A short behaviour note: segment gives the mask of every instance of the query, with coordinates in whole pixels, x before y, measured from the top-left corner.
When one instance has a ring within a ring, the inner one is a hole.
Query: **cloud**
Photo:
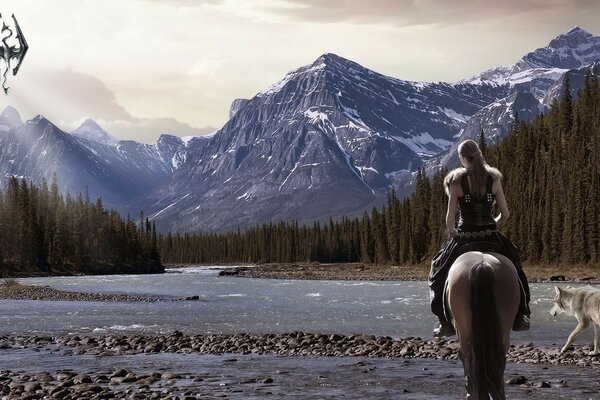
[[[386,24],[398,26],[437,25],[450,25],[468,23],[474,20],[503,18],[531,12],[548,11],[565,11],[578,6],[600,10],[599,4],[592,0],[501,0],[497,1],[481,0],[384,0],[368,1],[346,0],[325,1],[321,0],[154,0],[147,0],[171,5],[177,7],[195,7],[207,8],[250,19],[266,20],[272,22],[284,22],[292,20],[309,23],[339,23],[370,24],[377,25]]]
[[[410,26],[434,24],[439,25],[452,25],[472,22],[473,20],[496,19],[534,11],[566,8],[577,0],[503,0],[499,1],[479,0],[386,0],[370,1],[340,0],[332,1],[310,0],[289,0],[297,7],[270,7],[269,12],[304,22],[328,23],[345,22],[361,24],[388,24],[398,26]]]
[[[118,138],[125,139],[131,139],[148,142],[148,138],[154,140],[162,134],[172,134],[178,136],[203,135],[212,133],[216,129],[211,127],[195,128],[185,123],[180,122],[172,118],[157,118],[151,119],[137,118],[133,118],[129,120],[103,120],[101,119],[97,121],[104,129]],[[84,121],[77,121],[82,123]],[[145,138],[145,140],[140,139]]]
[[[42,114],[66,131],[72,131],[88,117],[102,124],[106,130],[118,138],[124,138],[147,142],[154,141],[160,134],[167,133],[183,136],[203,134],[207,132],[172,118],[141,118],[131,115],[117,100],[115,95],[101,80],[94,76],[64,68],[60,69],[48,68],[41,69],[29,68],[15,77],[11,83],[14,87],[9,96],[0,96],[0,110],[9,105],[15,107],[26,118],[30,118],[38,114]]]
[[[223,63],[221,60],[209,59],[203,59],[196,62],[190,67],[188,71],[188,75],[193,77],[200,76],[211,76],[215,74]]]

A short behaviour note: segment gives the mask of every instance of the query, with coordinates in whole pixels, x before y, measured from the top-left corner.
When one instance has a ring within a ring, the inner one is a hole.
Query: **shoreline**
[[[358,357],[377,358],[455,360],[460,360],[458,350],[459,344],[456,337],[426,340],[412,336],[400,338],[362,334],[347,335],[334,333],[311,333],[298,331],[278,334],[269,333],[265,334],[238,333],[232,334],[205,334],[189,335],[177,330],[169,335],[123,334],[77,335],[28,335],[10,334],[0,335],[0,348],[4,351],[14,349],[48,349],[68,355],[112,356],[163,353],[197,354],[202,355],[220,355],[237,354],[246,355],[315,356],[346,358]],[[591,367],[600,372],[600,357],[587,355],[593,350],[593,343],[577,345],[561,355],[559,346],[535,346],[531,343],[511,345],[507,357],[507,362],[524,364],[571,365]]]
[[[410,266],[373,265],[358,263],[341,263],[331,264],[309,263],[272,263],[270,264],[260,264],[227,268],[220,272],[220,276],[228,276],[250,278],[273,279],[322,280],[349,280],[408,281],[427,281],[430,266],[425,264]],[[530,265],[524,264],[524,270],[530,283],[586,283],[595,284],[600,283],[600,268],[596,269],[592,266]]]
[[[139,295],[100,293],[90,293],[59,290],[47,286],[27,285],[21,284],[15,279],[6,280],[2,283],[0,283],[0,300],[30,300],[53,301],[75,301],[98,302],[144,302],[149,303],[163,301],[178,301],[199,300],[199,296],[191,296],[183,298],[172,298],[153,296]]]

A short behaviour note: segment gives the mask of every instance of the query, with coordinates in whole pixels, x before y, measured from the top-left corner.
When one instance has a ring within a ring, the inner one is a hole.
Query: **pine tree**
[[[487,147],[484,133],[483,128],[481,128],[479,138],[479,146],[481,151],[484,156],[484,158],[487,154]]]

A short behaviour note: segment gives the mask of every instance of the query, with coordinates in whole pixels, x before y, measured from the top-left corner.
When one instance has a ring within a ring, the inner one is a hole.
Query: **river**
[[[158,334],[180,330],[188,334],[249,332],[254,333],[280,333],[292,331],[351,334],[360,333],[398,337],[414,336],[428,338],[435,320],[429,309],[427,284],[423,282],[405,281],[322,281],[254,279],[218,276],[219,267],[192,267],[168,270],[164,275],[124,275],[29,278],[19,280],[24,284],[47,285],[59,289],[72,291],[160,296],[166,300],[196,295],[200,298],[196,301],[163,301],[151,303],[120,303],[0,300],[0,334],[102,334],[114,332]],[[512,332],[512,342],[531,342],[537,345],[562,344],[576,324],[575,318],[564,315],[553,317],[549,314],[554,293],[553,284],[531,284],[532,329],[525,332]],[[576,342],[590,341],[592,337],[591,329]]]

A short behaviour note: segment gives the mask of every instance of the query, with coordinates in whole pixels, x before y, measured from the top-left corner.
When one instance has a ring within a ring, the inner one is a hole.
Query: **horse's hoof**
[[[597,352],[593,351],[595,352],[591,352],[587,355],[592,356],[600,356],[600,352]]]

